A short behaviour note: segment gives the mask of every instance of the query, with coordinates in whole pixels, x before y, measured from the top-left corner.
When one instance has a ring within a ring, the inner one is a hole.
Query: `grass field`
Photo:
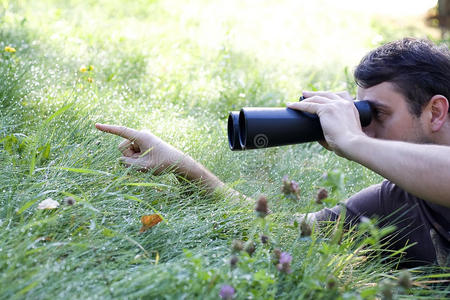
[[[222,285],[233,285],[236,298],[370,299],[390,296],[405,298],[448,298],[449,290],[439,282],[448,278],[448,271],[430,267],[409,270],[413,283],[412,288],[403,288],[396,283],[405,274],[395,269],[395,261],[387,262],[380,253],[380,231],[371,222],[358,232],[351,232],[336,240],[340,227],[331,228],[329,234],[313,233],[311,237],[301,236],[297,227],[292,225],[293,214],[316,210],[332,205],[382,178],[370,171],[336,156],[315,144],[299,145],[244,152],[230,152],[226,137],[227,112],[246,106],[282,106],[297,99],[302,90],[355,90],[351,70],[367,51],[385,42],[405,36],[436,38],[436,33],[415,19],[381,17],[340,6],[331,0],[309,1],[158,1],[146,0],[54,1],[0,0],[0,244],[0,299],[97,298],[217,299]],[[237,203],[220,194],[208,195],[196,184],[180,183],[173,174],[155,176],[125,168],[118,163],[120,139],[94,130],[95,122],[118,124],[140,129],[146,128],[198,160],[229,185],[255,199],[266,194],[272,214],[263,219],[255,216],[254,203]],[[271,260],[275,247],[292,254],[291,273],[279,271]],[[256,243],[256,251],[251,255],[244,251],[235,254],[240,261],[231,269],[232,243],[235,239]],[[300,183],[300,199],[294,201],[280,192],[283,175]],[[159,213],[165,220],[141,234],[141,216]],[[324,186],[331,191],[326,204],[316,204],[314,200],[318,188]],[[58,201],[61,205],[55,210],[38,210],[38,204],[48,198]],[[260,233],[269,236],[269,243],[260,243]],[[67,197],[74,199],[76,204],[67,205]]]

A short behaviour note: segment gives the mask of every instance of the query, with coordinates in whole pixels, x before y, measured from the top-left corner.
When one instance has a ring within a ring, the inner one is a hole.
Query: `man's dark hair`
[[[450,102],[450,53],[448,47],[444,46],[438,46],[427,40],[411,38],[405,38],[400,40],[388,43],[375,49],[367,54],[356,68],[354,74],[357,85],[363,88],[369,88],[383,82],[389,82],[393,84],[401,94],[405,96],[409,104],[409,109],[412,114],[419,116],[425,106],[434,95],[444,95]]]

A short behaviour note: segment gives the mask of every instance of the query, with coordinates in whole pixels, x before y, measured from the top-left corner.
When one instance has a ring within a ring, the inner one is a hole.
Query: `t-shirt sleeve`
[[[318,221],[335,221],[338,217],[342,211],[342,206],[346,207],[346,222],[358,222],[361,216],[372,217],[367,213],[379,210],[380,200],[380,194],[381,184],[377,184],[364,189],[357,193],[352,196],[342,203],[332,208],[325,208],[315,213],[314,214],[314,219]]]

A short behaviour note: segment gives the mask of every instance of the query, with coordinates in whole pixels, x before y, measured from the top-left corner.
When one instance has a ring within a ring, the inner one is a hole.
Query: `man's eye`
[[[378,109],[375,113],[375,117],[378,119],[380,117],[381,113]]]
[[[373,115],[375,119],[380,120],[384,117],[385,117],[386,113],[383,111],[377,108],[376,107],[373,111]]]

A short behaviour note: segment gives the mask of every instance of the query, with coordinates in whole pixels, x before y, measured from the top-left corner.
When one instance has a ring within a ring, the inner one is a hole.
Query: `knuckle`
[[[350,109],[354,107],[354,104],[352,102],[348,101],[342,101],[342,105],[347,109]]]
[[[148,137],[153,137],[154,135],[152,134],[150,130],[146,129],[143,129],[145,130],[139,131],[139,135],[143,137],[145,136]]]
[[[308,101],[305,103],[312,102],[319,100],[321,97],[317,95],[313,95],[315,96],[310,97],[306,100],[304,101]]]
[[[322,113],[325,114],[329,114],[335,112],[335,110],[334,106],[330,105],[325,105],[327,106],[323,106],[321,110]]]
[[[127,130],[127,127],[123,126],[118,126],[117,131],[121,134],[123,135],[126,134]]]

